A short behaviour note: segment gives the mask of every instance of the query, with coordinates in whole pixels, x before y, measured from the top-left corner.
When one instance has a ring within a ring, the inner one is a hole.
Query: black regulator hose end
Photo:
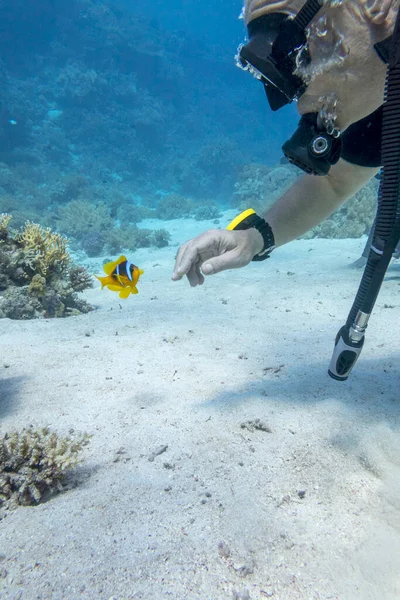
[[[333,379],[340,381],[345,381],[349,376],[361,352],[364,342],[364,338],[358,341],[351,341],[349,333],[349,329],[347,326],[343,326],[339,331],[336,337],[334,350],[328,372]]]

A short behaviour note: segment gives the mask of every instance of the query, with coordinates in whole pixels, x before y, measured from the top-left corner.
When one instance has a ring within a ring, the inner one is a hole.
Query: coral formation
[[[19,18],[25,7],[25,0],[2,0],[3,28],[9,34],[0,39],[1,62],[0,69],[4,82],[0,114],[0,211],[13,215],[13,226],[20,229],[27,219],[65,235],[92,257],[126,245],[126,228],[149,216],[167,219],[180,217],[217,218],[218,213],[199,204],[205,198],[211,198],[225,208],[231,201],[237,207],[263,211],[298,175],[290,165],[271,166],[279,160],[281,141],[290,135],[294,125],[289,118],[266,117],[260,93],[246,79],[232,74],[230,63],[222,59],[210,70],[209,56],[226,56],[220,35],[211,48],[199,43],[188,29],[183,36],[165,28],[135,2],[131,7],[119,0],[111,3],[104,0],[36,1],[28,19]],[[314,233],[335,236],[349,227],[335,226],[331,222]],[[137,233],[135,247],[147,245],[151,234]],[[221,94],[221,81],[225,81],[230,94]],[[0,273],[0,286],[4,288],[6,275]],[[347,233],[357,235],[361,226]],[[159,242],[161,233],[152,235]]]
[[[114,221],[111,217],[107,206],[103,203],[94,204],[84,200],[80,199],[71,201],[65,206],[59,207],[59,219],[57,223],[57,228],[68,236],[72,236],[78,240],[83,240],[86,235],[93,233],[99,234],[111,230],[114,225]]]
[[[2,79],[7,83],[3,87],[0,120],[0,193],[15,196],[16,206],[0,207],[0,211],[11,211],[17,221],[16,208],[37,210],[39,203],[54,208],[81,197],[88,198],[89,188],[95,188],[95,198],[109,203],[109,188],[129,186],[140,194],[169,190],[197,197],[228,198],[238,169],[247,159],[251,148],[259,159],[264,152],[269,161],[278,159],[279,147],[273,144],[258,146],[274,128],[274,124],[264,123],[264,108],[250,101],[249,106],[243,104],[243,79],[232,75],[229,61],[220,60],[216,69],[209,69],[209,54],[224,56],[227,52],[219,40],[213,40],[212,49],[200,44],[189,28],[183,35],[154,22],[152,14],[136,3],[130,7],[122,1],[90,0],[37,0],[28,20],[19,18],[25,7],[24,0],[2,0],[3,28],[9,34],[0,40]],[[230,94],[220,94],[221,82],[224,78],[229,86]],[[43,212],[24,216],[36,222]]]
[[[378,181],[374,178],[369,182],[349,200],[322,223],[304,236],[307,239],[316,237],[323,238],[357,238],[368,233],[373,223],[377,208],[377,197],[379,185]]]
[[[157,229],[159,230],[154,230],[152,231],[150,236],[151,244],[152,245],[158,248],[162,248],[163,247],[168,246],[171,236],[169,232],[165,229]]]
[[[2,214],[0,220],[0,317],[15,319],[29,319],[42,316],[49,317],[61,317],[90,311],[92,308],[86,301],[79,299],[77,293],[93,286],[92,278],[84,267],[73,265],[68,250],[68,240],[59,234],[28,221],[20,231],[11,230],[9,224],[11,219],[10,215]]]
[[[157,208],[157,217],[160,219],[166,220],[182,218],[192,216],[196,207],[193,202],[179,194],[169,194],[164,196],[159,200]]]
[[[109,207],[102,203],[96,205],[85,200],[74,200],[59,209],[60,219],[56,222],[59,230],[73,237],[74,242],[90,256],[98,256],[105,251],[113,253],[117,253],[123,250],[134,250],[138,248],[154,246],[159,247],[168,245],[169,235],[163,230],[140,229],[136,226],[135,221],[141,220],[141,214],[147,214],[151,212],[149,208],[123,204],[120,209],[116,209],[117,214],[126,218],[120,219],[121,225],[117,226],[115,220],[111,217]],[[129,220],[129,210],[131,206],[133,217]]]
[[[244,167],[235,185],[235,196],[238,201],[238,208],[242,210],[251,207],[258,212],[263,213],[294,181],[301,172],[290,165],[284,165],[272,169],[263,165],[251,164]],[[379,182],[375,178],[369,182],[326,220],[303,237],[307,239],[316,237],[325,238],[357,238],[367,233],[372,225],[376,211]]]
[[[206,205],[202,205],[196,208],[194,215],[196,220],[208,220],[217,219],[221,217],[221,212],[217,205],[211,203]]]
[[[263,212],[271,206],[275,201],[296,179],[300,171],[291,165],[279,166],[273,169],[262,164],[253,163],[244,166],[235,185],[235,193],[236,205],[240,211],[251,207],[257,212]]]
[[[69,471],[78,465],[81,461],[79,456],[82,450],[89,442],[90,436],[86,434],[76,434],[72,437],[61,437],[47,427],[39,429],[31,427],[10,433],[6,433],[0,440],[0,506],[10,500],[21,505],[29,505],[36,504],[45,499],[50,495],[63,490],[63,484]]]
[[[59,234],[52,232],[50,228],[45,229],[39,225],[28,221],[22,230],[14,236],[14,240],[18,246],[23,248],[27,256],[29,256],[29,265],[32,272],[40,274],[45,278],[50,276],[55,273],[60,273],[68,267],[70,261],[70,257],[67,248],[68,240]]]
[[[145,248],[153,246],[158,247],[162,247],[167,246],[171,235],[164,229],[153,230],[145,228],[140,228],[134,225],[131,225],[126,227],[117,227],[108,232],[105,242],[107,250],[114,254],[126,250],[133,251],[139,248]]]
[[[3,241],[7,239],[9,233],[8,226],[11,219],[11,215],[10,215],[4,213],[0,214],[0,241]]]

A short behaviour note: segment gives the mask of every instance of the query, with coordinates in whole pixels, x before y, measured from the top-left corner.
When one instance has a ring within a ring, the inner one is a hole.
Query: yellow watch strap
[[[248,217],[253,214],[256,214],[254,209],[250,208],[251,209],[247,209],[238,215],[230,222],[226,228],[228,230],[234,230],[237,226],[240,223]]]

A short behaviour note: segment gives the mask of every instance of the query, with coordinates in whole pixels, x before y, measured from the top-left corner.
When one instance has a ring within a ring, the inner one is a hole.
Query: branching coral
[[[15,241],[21,245],[28,252],[33,256],[33,269],[42,276],[46,278],[67,268],[70,262],[70,257],[67,248],[68,240],[59,234],[52,232],[50,228],[46,229],[39,225],[28,221],[20,233],[15,237]]]
[[[73,437],[61,437],[47,427],[39,429],[30,428],[5,434],[0,440],[0,505],[9,500],[13,500],[18,504],[27,505],[36,504],[49,495],[63,490],[63,483],[68,472],[81,462],[79,455],[84,447],[89,443],[90,437],[86,434],[79,434]]]
[[[10,219],[9,215],[1,215],[0,222],[3,233],[0,245],[0,317],[7,317],[13,319],[29,319],[37,317],[62,317],[92,310],[90,305],[77,297],[77,293],[92,286],[91,276],[84,267],[72,265],[67,246],[68,240],[59,234],[44,228],[37,224],[28,222],[20,232],[11,231],[8,226]]]

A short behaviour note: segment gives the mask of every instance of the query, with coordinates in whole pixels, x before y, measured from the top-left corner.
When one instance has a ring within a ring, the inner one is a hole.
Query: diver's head
[[[375,45],[391,35],[399,5],[399,0],[321,0],[314,3],[315,14],[304,30],[305,38],[294,43],[289,54],[293,68],[292,75],[299,80],[292,80],[293,85],[286,97],[286,101],[299,100],[297,105],[300,115],[317,113],[320,124],[342,131],[355,122],[371,113],[382,104],[387,67],[376,52]],[[258,37],[258,45],[263,36],[257,23],[268,22],[267,16],[281,14],[283,19],[288,16],[293,20],[305,6],[305,0],[245,0],[244,17],[249,33],[251,45],[253,31]],[[279,51],[271,62],[279,69]],[[269,42],[272,46],[271,35],[276,37],[276,31],[271,32],[267,25]],[[272,94],[277,96],[273,80],[269,87]],[[288,79],[285,74],[290,69],[287,62],[283,75]],[[288,38],[293,37],[290,29]],[[275,101],[275,108],[280,105]],[[281,104],[285,103],[283,96]]]

